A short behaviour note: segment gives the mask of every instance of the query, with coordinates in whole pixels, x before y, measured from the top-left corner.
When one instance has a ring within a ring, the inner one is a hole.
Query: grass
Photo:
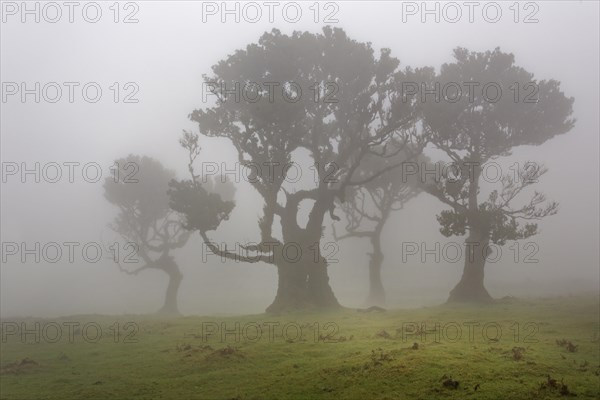
[[[0,399],[369,399],[509,399],[600,398],[599,304],[597,296],[526,300],[508,299],[489,306],[440,306],[408,310],[391,310],[379,313],[359,313],[351,309],[333,313],[302,313],[277,317],[264,314],[238,317],[193,317],[165,318],[153,316],[80,316],[50,320],[3,320],[0,359]],[[102,328],[102,337],[94,341],[97,325]],[[33,333],[36,321],[40,324],[38,341]],[[24,336],[20,332],[22,322],[31,332]],[[52,343],[58,327],[62,328],[62,336]],[[224,338],[221,334],[223,322],[230,331]],[[70,336],[68,327],[70,322],[79,322],[79,327],[74,325]],[[259,326],[263,336],[256,339]],[[296,337],[298,327],[303,335]]]

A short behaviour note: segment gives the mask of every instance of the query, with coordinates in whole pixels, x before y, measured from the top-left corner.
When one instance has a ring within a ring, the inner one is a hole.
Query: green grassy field
[[[283,316],[257,315],[238,317],[185,317],[168,319],[151,316],[79,316],[49,320],[3,320],[0,380],[2,399],[439,399],[501,399],[600,398],[599,309],[598,296],[526,300],[507,299],[490,306],[476,307],[441,306],[407,310],[365,313],[349,310],[335,313],[297,314]],[[22,322],[30,332],[22,336]],[[96,340],[98,326],[103,336]],[[36,338],[35,322],[40,323]],[[223,337],[222,323],[228,331]],[[63,334],[56,338],[59,327]]]

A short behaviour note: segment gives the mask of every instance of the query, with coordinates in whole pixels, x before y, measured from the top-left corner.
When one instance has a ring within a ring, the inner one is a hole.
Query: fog
[[[26,82],[31,89],[35,82],[78,82],[73,103],[68,101],[65,86],[61,101],[36,103],[30,94],[23,103],[18,95],[5,97],[5,85],[1,107],[1,152],[4,174],[8,166],[74,162],[74,183],[64,176],[55,184],[28,174],[24,183],[18,174],[3,176],[1,199],[2,266],[0,270],[0,312],[3,317],[22,316],[46,317],[77,314],[134,314],[155,312],[162,304],[168,277],[161,271],[145,271],[135,276],[122,273],[109,256],[93,263],[82,258],[80,250],[85,243],[111,244],[120,239],[107,226],[120,211],[104,198],[103,183],[116,159],[131,154],[150,156],[176,172],[178,179],[189,179],[187,153],[178,143],[183,129],[198,133],[198,126],[187,117],[194,110],[213,105],[214,98],[203,99],[202,74],[210,74],[212,66],[275,28],[288,35],[297,30],[319,33],[326,24],[313,22],[308,3],[302,3],[303,17],[296,23],[288,23],[276,12],[271,23],[265,14],[257,23],[209,15],[203,23],[202,2],[141,2],[135,15],[139,23],[114,23],[107,3],[102,5],[103,17],[98,23],[86,23],[76,11],[73,24],[64,19],[58,22],[21,23],[19,15],[3,15],[1,38],[1,82]],[[337,2],[339,9],[331,26],[343,28],[349,37],[360,42],[371,42],[376,54],[387,47],[403,66],[439,68],[452,61],[453,48],[463,47],[475,52],[499,49],[514,54],[516,64],[533,73],[537,80],[558,79],[566,96],[574,97],[575,128],[538,146],[521,146],[494,161],[506,167],[531,160],[542,164],[549,169],[534,188],[561,204],[558,213],[539,221],[539,234],[517,242],[521,253],[516,263],[508,243],[499,262],[486,265],[485,284],[492,297],[566,296],[597,291],[600,283],[599,228],[599,35],[597,2],[539,2],[538,23],[515,23],[506,3],[502,3],[503,17],[498,23],[487,23],[478,12],[471,24],[465,14],[459,22],[422,23],[418,14],[402,21],[402,2]],[[443,303],[462,275],[463,263],[418,255],[402,256],[402,244],[464,243],[463,236],[442,237],[436,215],[448,208],[428,193],[421,193],[389,218],[382,235],[383,266],[382,274],[389,307],[414,307]],[[276,295],[278,279],[276,266],[223,260],[217,255],[207,255],[200,236],[195,232],[185,247],[172,252],[184,276],[179,292],[179,310],[185,315],[262,313]],[[352,238],[341,241],[328,268],[331,287],[341,305],[362,308],[368,292],[369,240]],[[262,216],[263,199],[239,172],[233,212],[210,236],[215,242],[245,243],[259,241],[258,219]],[[57,263],[5,254],[7,242],[27,244],[78,242],[73,263],[64,255]],[[200,160],[230,167],[238,161],[235,149],[226,139],[201,137]],[[81,98],[81,86],[96,81],[104,92],[96,104]],[[102,167],[102,178],[95,182],[82,176],[82,165],[89,163]],[[306,155],[295,155],[304,175],[297,189],[310,183],[311,174]],[[111,87],[117,81],[120,101],[132,92],[136,103],[114,102]],[[535,262],[523,262],[527,242],[536,244]],[[333,242],[331,217],[325,217],[325,240]],[[430,146],[424,151],[434,162],[444,157]],[[344,222],[335,222],[336,229],[343,230]],[[130,11],[122,9],[120,19]],[[492,190],[485,184],[482,193]],[[307,218],[303,207],[299,216]]]

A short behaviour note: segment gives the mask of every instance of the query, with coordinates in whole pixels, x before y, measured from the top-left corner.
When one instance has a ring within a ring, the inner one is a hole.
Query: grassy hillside
[[[348,309],[338,313],[298,314],[282,316],[255,315],[239,317],[199,317],[163,318],[148,316],[80,316],[50,320],[2,320],[0,399],[382,399],[503,399],[600,398],[600,373],[598,297],[570,297],[533,300],[505,299],[491,306],[477,307],[441,306],[417,309],[366,313]],[[24,336],[20,328],[26,328],[30,331]],[[99,327],[103,337],[96,338]]]

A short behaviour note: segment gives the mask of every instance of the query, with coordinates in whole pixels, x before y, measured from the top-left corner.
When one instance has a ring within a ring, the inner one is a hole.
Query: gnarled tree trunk
[[[469,235],[465,242],[466,246],[465,261],[462,278],[451,292],[447,303],[459,302],[481,303],[492,302],[492,298],[484,287],[484,270],[490,238],[490,228],[479,211],[478,195],[479,191],[479,181],[482,171],[482,162],[477,154],[471,161],[474,166],[470,175],[467,220],[467,224],[469,228]]]
[[[466,243],[465,261],[462,278],[450,293],[448,303],[464,302],[479,303],[484,303],[494,301],[484,286],[484,269],[487,256],[489,240],[489,235],[477,233],[472,228]]]
[[[336,308],[340,306],[329,284],[329,278],[327,270],[327,261],[321,253],[320,246],[324,214],[329,209],[327,199],[316,201],[310,214],[308,223],[305,228],[301,228],[297,222],[298,205],[299,199],[288,199],[285,209],[285,213],[281,216],[281,220],[284,243],[275,253],[275,263],[278,273],[278,287],[276,296],[273,302],[266,311],[270,313],[277,313],[296,310],[323,309]]]
[[[183,276],[180,271],[177,265],[173,261],[164,267],[164,271],[168,274],[169,278],[166,294],[163,307],[159,311],[160,314],[179,315],[180,313],[178,309],[178,292]]]
[[[318,243],[310,245],[300,245],[294,241],[293,245],[289,243],[281,247],[289,250],[279,254],[276,263],[278,274],[278,287],[276,296],[273,302],[267,309],[267,313],[278,313],[297,310],[323,309],[340,307],[329,284],[329,279],[327,271],[327,263],[324,257],[317,252]],[[296,255],[301,251],[302,255],[296,260]]]

